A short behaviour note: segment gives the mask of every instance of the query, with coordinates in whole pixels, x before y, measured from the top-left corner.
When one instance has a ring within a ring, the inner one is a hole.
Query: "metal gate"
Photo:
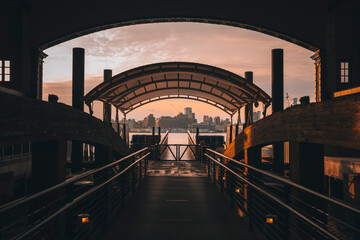
[[[158,144],[160,145],[156,145],[157,150],[157,154],[156,160],[171,161],[198,161],[199,159],[198,154],[199,156],[199,146],[195,145],[187,144]]]

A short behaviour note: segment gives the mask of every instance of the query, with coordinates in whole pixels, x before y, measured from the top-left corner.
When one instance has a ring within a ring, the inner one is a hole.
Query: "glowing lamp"
[[[226,178],[224,177],[221,179],[226,180]]]
[[[90,223],[90,215],[88,214],[78,214],[78,218],[81,224],[86,224]]]
[[[236,189],[235,191],[236,193],[240,193],[240,189]]]
[[[267,217],[266,219],[266,223],[269,224],[273,224],[274,220],[272,217]]]
[[[275,215],[266,215],[265,218],[265,223],[268,224],[274,224],[276,222],[277,216]]]

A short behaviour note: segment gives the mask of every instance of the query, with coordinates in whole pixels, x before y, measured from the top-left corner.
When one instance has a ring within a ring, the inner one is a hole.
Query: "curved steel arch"
[[[175,96],[160,96],[154,99],[149,99],[146,101],[138,103],[138,105],[135,105],[130,109],[123,113],[127,114],[136,109],[147,104],[163,100],[174,99],[185,99],[197,101],[208,104],[221,110],[225,112],[230,115],[234,113],[228,110],[229,109],[225,109],[221,106],[222,105],[214,104],[211,102],[204,100],[201,99],[201,98],[189,95],[185,96],[179,95],[177,97]]]
[[[165,79],[167,80],[163,80],[157,81],[157,83],[170,82],[174,82],[178,81],[185,82],[189,82],[189,86],[191,82],[192,82],[209,86],[213,89],[216,89],[223,92],[228,90],[223,88],[209,83],[205,83],[201,81],[182,79]],[[245,101],[246,100],[245,98],[241,96],[237,96],[232,93],[227,92],[227,94],[231,96],[234,99],[240,104],[241,104],[241,101]],[[136,86],[130,89],[127,90],[131,91],[135,91],[141,88],[145,88],[150,85],[154,83],[151,82],[147,84],[142,84],[138,86]],[[122,98],[125,97],[125,94],[119,96],[115,96],[109,99],[110,102],[115,101],[117,101]],[[215,97],[219,97],[218,95],[214,95]],[[209,94],[213,94],[212,93],[210,90]],[[181,89],[185,89],[187,88],[183,88]]]
[[[125,113],[131,111],[132,107],[145,101],[161,96],[170,96],[167,98],[181,98],[178,96],[195,96],[193,100],[206,99],[202,102],[215,102],[215,105],[227,113],[232,114],[239,110],[242,106],[256,102],[261,102],[266,106],[270,105],[271,99],[268,94],[257,86],[238,75],[223,69],[208,65],[188,62],[165,62],[141,66],[121,73],[100,84],[89,92],[83,99],[88,106],[93,100],[99,100],[113,105]]]
[[[168,89],[169,93],[167,95],[163,94],[160,95],[164,96],[169,96],[184,95],[188,95],[183,93],[182,94],[171,91],[172,90],[188,90],[190,92],[194,93],[194,89],[182,88],[168,88],[166,89],[154,90],[146,92],[139,95],[137,95],[118,104],[113,104],[114,106],[124,112],[131,108],[132,105],[135,105],[149,98],[149,94],[153,93],[162,92],[166,92]],[[225,100],[222,101],[225,102],[230,105],[234,107],[233,108],[229,108],[224,104],[217,102],[220,99],[217,96],[217,100],[213,100],[209,97],[203,96],[196,96],[199,98],[207,99],[207,101],[213,101],[227,109],[228,109],[233,112],[237,111],[238,110],[237,105],[232,102]],[[123,106],[125,103],[129,103],[134,102],[134,103],[129,106],[124,108]],[[136,98],[143,98],[144,100],[140,100]],[[194,94],[190,94],[191,96],[196,95]],[[178,98],[176,97],[168,97],[171,98]]]

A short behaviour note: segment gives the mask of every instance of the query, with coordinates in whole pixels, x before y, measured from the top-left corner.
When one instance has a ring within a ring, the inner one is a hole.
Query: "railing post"
[[[132,168],[130,169],[129,170],[129,174],[130,174],[129,178],[130,178],[129,183],[130,185],[129,184],[130,189],[129,190],[129,194],[132,194],[133,192],[133,183],[134,179],[133,168]]]
[[[215,161],[212,160],[213,166],[213,184],[216,184],[216,170]]]
[[[207,171],[208,169],[208,176],[210,180],[210,170],[211,172],[210,167],[211,166],[210,163],[211,160],[207,158],[206,157],[207,161],[206,159],[208,167]]]
[[[180,161],[179,157],[180,145],[176,145],[176,161]]]
[[[234,201],[235,193],[235,186],[234,188],[235,182],[235,175],[233,175],[233,174],[229,172],[228,175],[228,181],[227,181],[229,184],[230,192],[231,204],[231,208],[234,208],[235,204],[235,199]],[[232,162],[229,162],[230,167],[228,168],[233,169],[232,166]]]
[[[253,148],[248,148],[244,150],[244,160],[246,164],[256,167],[260,167],[261,163],[261,147],[251,147]],[[244,197],[247,204],[247,210],[249,218],[249,231],[253,231],[253,223],[252,218],[253,212],[252,213],[253,204],[253,200],[252,202],[253,196],[253,192],[250,186],[246,184],[245,183],[246,188],[244,191]],[[248,168],[244,168],[245,172],[247,176],[248,181],[252,183],[253,175],[252,177],[253,172]]]
[[[219,166],[219,181],[221,186],[220,191],[222,193],[223,193],[224,187],[224,180],[225,176],[224,173],[225,169],[220,165]],[[224,164],[223,163],[223,159],[224,158],[220,157],[220,163]]]
[[[143,183],[142,182],[142,160],[140,160],[139,163],[139,184]]]
[[[111,182],[110,182],[106,184],[104,188],[104,205],[105,203],[104,211],[105,213],[103,225],[103,229],[105,230],[108,222],[110,219],[108,218],[110,211],[111,207],[111,195],[112,191],[111,186]],[[105,169],[106,172],[108,172],[108,169]]]
[[[130,170],[132,178],[131,176],[131,192],[133,195],[134,191],[136,182],[135,177],[136,179],[135,172],[135,164]],[[135,156],[133,156],[132,159],[132,163],[136,162],[135,161]]]
[[[73,239],[74,234],[74,230],[75,226],[74,221],[75,218],[74,213],[70,208],[66,213],[65,215],[66,217],[66,222],[65,224],[66,228],[65,235],[65,239]],[[66,185],[66,190],[67,194],[66,198],[66,202],[69,203],[73,201],[74,197],[73,185],[71,184],[67,186]]]
[[[284,223],[285,227],[284,232],[284,238],[286,239],[290,239],[291,237],[291,226],[290,221],[291,223],[290,214],[288,210],[284,210],[286,211],[283,216],[284,216]],[[286,203],[290,202],[290,196],[291,190],[289,186],[290,185],[285,184],[284,189],[284,199]]]
[[[145,157],[144,161],[145,159],[145,164],[144,175],[144,179],[147,175],[147,169],[148,161],[148,157]]]
[[[119,179],[120,187],[120,196],[121,202],[120,206],[122,207],[124,205],[125,195],[125,186],[126,182],[125,179],[126,173],[124,174],[122,174]],[[123,169],[122,165],[125,163],[120,163],[119,166],[119,171],[123,170]]]
[[[248,230],[249,232],[253,232],[253,222],[252,217],[253,219],[252,205],[253,205],[252,201],[253,195],[252,197],[253,192],[252,191],[251,186],[247,185],[247,196],[248,194],[247,201],[248,213],[249,221]],[[251,170],[248,169],[247,176],[248,174],[248,181],[251,182],[252,182],[252,174]]]

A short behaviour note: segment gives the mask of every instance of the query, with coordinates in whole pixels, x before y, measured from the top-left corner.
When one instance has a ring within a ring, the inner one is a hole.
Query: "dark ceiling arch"
[[[314,44],[289,34],[282,33],[273,29],[244,23],[226,20],[207,18],[183,17],[164,17],[162,18],[152,18],[136,19],[132,20],[113,23],[84,29],[62,36],[45,43],[42,43],[39,47],[40,50],[43,50],[70,40],[76,38],[93,33],[114,28],[133,25],[154,23],[177,22],[188,22],[210,24],[224,25],[229,26],[242,28],[255,31],[261,33],[269,35],[284,40],[313,51],[317,51],[320,47]]]
[[[208,65],[198,63],[184,62],[162,62],[138,67],[118,74],[97,86],[88,93],[84,98],[85,103],[89,105],[96,100],[102,101],[111,104],[126,114],[142,105],[163,99],[178,98],[186,98],[207,103],[218,108],[231,115],[247,104],[251,104],[257,102],[262,102],[266,107],[270,105],[271,99],[268,94],[257,86],[238,75],[223,69]]]

